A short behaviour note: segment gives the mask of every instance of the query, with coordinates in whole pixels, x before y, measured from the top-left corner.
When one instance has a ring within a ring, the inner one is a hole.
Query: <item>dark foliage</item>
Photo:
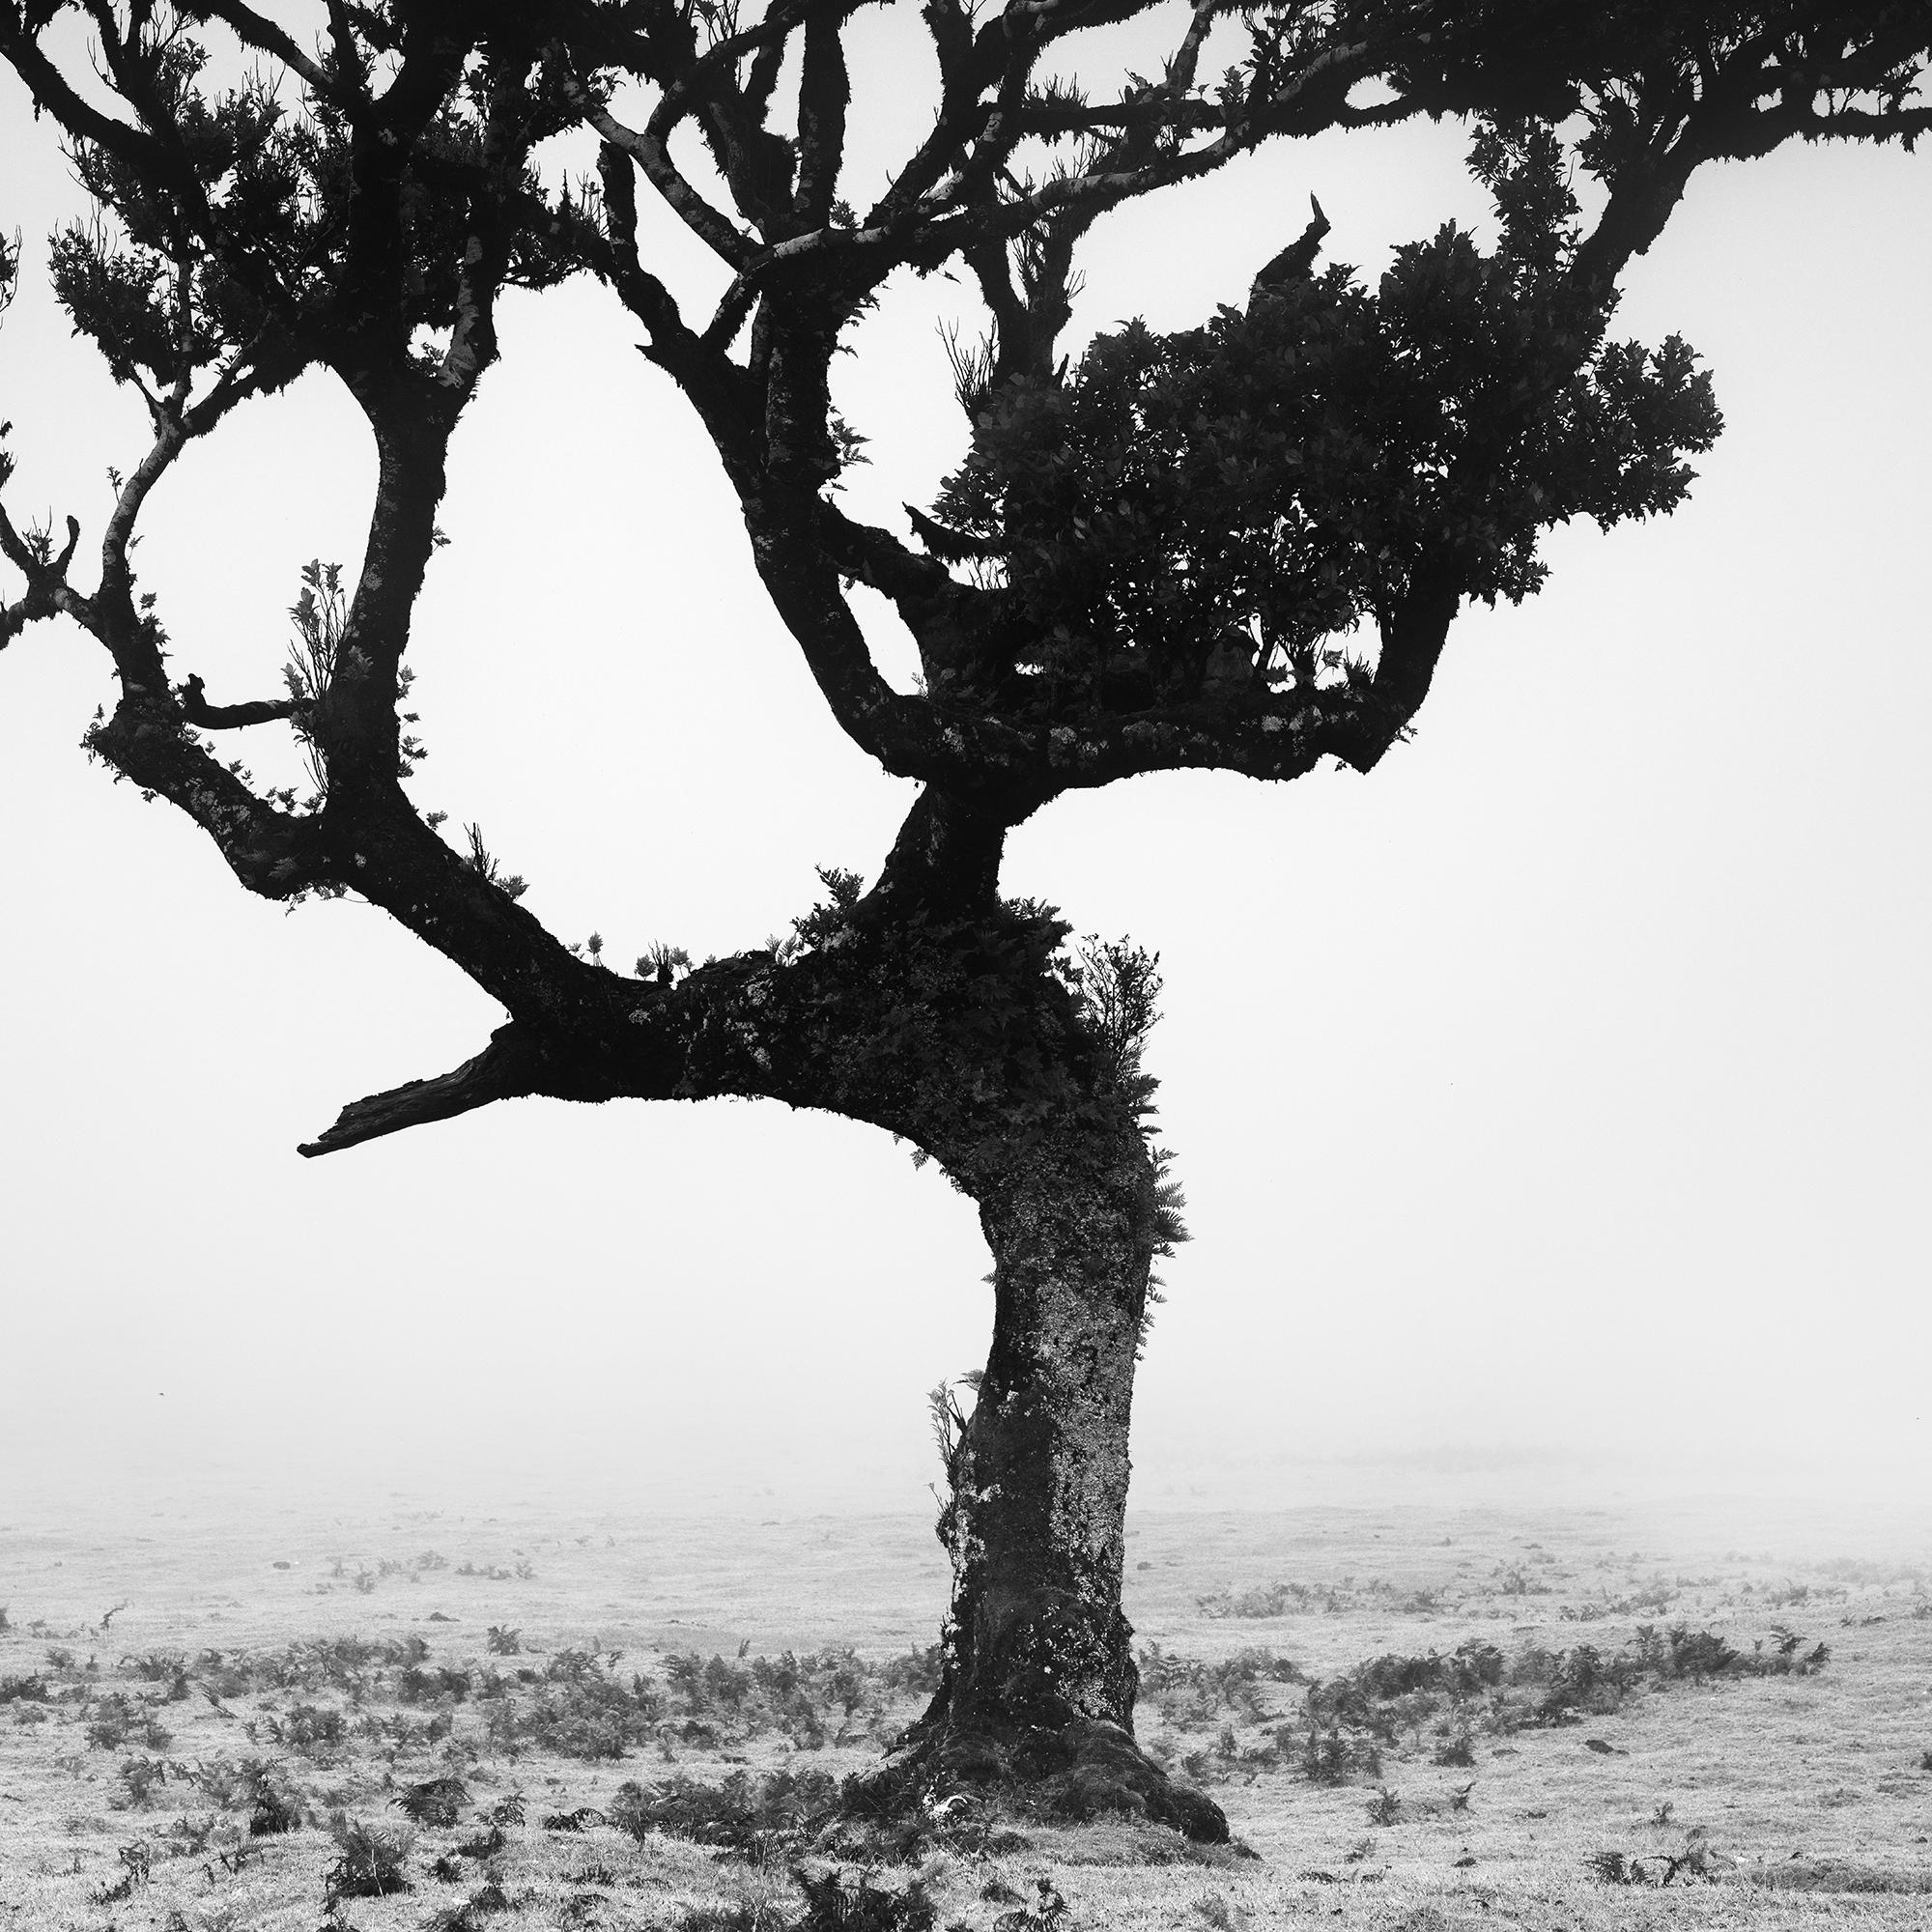
[[[736,1770],[719,1784],[709,1785],[681,1776],[651,1789],[631,1781],[621,1786],[608,1810],[609,1821],[639,1841],[654,1831],[752,1855],[768,1855],[775,1843],[797,1840],[833,1813],[840,1798],[838,1782],[822,1772],[782,1770],[757,1777]]]
[[[234,1764],[222,1759],[196,1767],[194,1780],[211,1799],[225,1808],[246,1810],[250,1837],[273,1836],[296,1831],[307,1822],[307,1807],[280,1766],[269,1759],[247,1758]]]
[[[452,1776],[444,1776],[405,1786],[393,1802],[413,1824],[435,1828],[447,1828],[456,1824],[463,1808],[469,1801],[469,1789],[461,1779]]]
[[[1533,1644],[1508,1660],[1497,1647],[1472,1638],[1449,1654],[1383,1655],[1308,1689],[1298,1752],[1304,1775],[1321,1783],[1379,1777],[1383,1753],[1433,1719],[1445,1742],[1433,1752],[1435,1763],[1466,1767],[1474,1762],[1473,1729],[1506,1734],[1525,1727],[1575,1723],[1587,1715],[1612,1714],[1644,1687],[1719,1676],[1784,1674],[1821,1668],[1829,1653],[1822,1644],[1806,1654],[1795,1636],[1772,1652],[1741,1653],[1716,1634],[1680,1627],[1665,1640],[1645,1626],[1634,1645],[1608,1655],[1588,1643],[1556,1652]],[[1293,1726],[1283,1725],[1277,1736],[1282,1753],[1293,1753],[1298,1738]]]
[[[838,1867],[816,1872],[795,1867],[793,1875],[807,1901],[807,1911],[797,1932],[931,1932],[937,1921],[937,1907],[923,1885],[916,1879],[898,1887],[883,1883],[870,1873]]]
[[[1198,329],[1163,337],[1139,323],[1096,340],[1065,382],[1016,381],[978,416],[973,452],[938,497],[936,516],[1003,566],[1002,620],[1032,641],[1013,657],[1052,711],[1099,702],[1128,708],[1197,698],[1217,652],[1233,654],[1229,678],[1311,687],[1345,661],[1322,648],[1397,606],[1449,554],[1466,596],[1520,601],[1545,580],[1535,550],[1542,530],[1583,515],[1606,526],[1673,509],[1691,480],[1682,457],[1710,448],[1721,425],[1707,377],[1676,337],[1655,352],[1603,340],[1604,311],[1579,298],[1567,273],[1575,204],[1557,191],[1564,159],[1552,136],[1490,125],[1477,152],[1503,195],[1557,201],[1554,260],[1537,260],[1526,236],[1488,257],[1455,228],[1401,250],[1373,296],[1345,268],[1287,284]]]
[[[404,1865],[412,1840],[409,1832],[354,1820],[337,1813],[330,1821],[330,1833],[338,1852],[324,1877],[325,1901],[331,1908],[343,1898],[371,1898],[394,1895],[412,1889]]]

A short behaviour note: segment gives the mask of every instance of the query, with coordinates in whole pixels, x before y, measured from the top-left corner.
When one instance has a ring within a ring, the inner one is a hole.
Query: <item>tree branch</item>
[[[459,80],[474,36],[452,39],[412,10],[404,34],[402,63],[385,93],[352,123],[350,175],[343,265],[337,298],[346,311],[350,331],[384,361],[402,361],[409,349],[408,312],[396,299],[411,269],[402,205],[404,179],[421,136]]]
[[[148,452],[124,482],[103,531],[100,557],[100,585],[97,594],[104,612],[131,629],[135,623],[131,598],[132,572],[127,559],[134,526],[145,499],[187,440],[179,418],[158,408],[154,412],[156,435]],[[126,675],[134,667],[123,663],[117,650],[117,665]],[[151,667],[143,666],[137,675],[148,669],[159,670],[157,652]],[[102,640],[114,648],[114,639],[103,637]]]
[[[242,43],[278,61],[298,74],[317,97],[329,102],[351,118],[366,103],[361,96],[344,87],[276,24],[241,0],[201,0],[199,11],[225,23]]]
[[[806,25],[799,95],[799,167],[794,208],[799,218],[812,228],[828,222],[843,159],[850,88],[841,39],[842,19],[837,14],[814,14]]]
[[[330,1153],[415,1126],[453,1118],[505,1099],[539,1093],[540,1065],[514,1022],[497,1029],[483,1051],[444,1075],[419,1080],[347,1104],[334,1123],[314,1141],[299,1146],[298,1151],[306,1158]]]
[[[96,144],[144,178],[164,177],[172,172],[162,144],[140,128],[102,113],[77,95],[22,22],[16,7],[0,8],[0,52],[20,74],[38,109],[48,111],[71,138]]]
[[[1319,200],[1311,194],[1312,219],[1299,237],[1286,247],[1257,273],[1250,286],[1249,300],[1251,305],[1264,295],[1282,290],[1311,273],[1321,243],[1331,225]]]
[[[43,563],[15,528],[0,504],[0,551],[28,580],[26,595],[10,605],[0,603],[0,649],[4,649],[29,623],[48,617],[82,601],[66,584],[66,574],[79,540],[80,527],[76,518],[67,518],[68,541],[58,555]],[[7,459],[0,454],[0,481],[7,474]]]
[[[438,380],[452,391],[468,396],[498,355],[495,307],[509,259],[508,203],[520,185],[528,145],[526,116],[521,114],[527,65],[515,59],[494,64],[488,80],[481,178],[469,200],[469,231],[459,269],[454,324]]]
[[[205,729],[240,728],[261,723],[288,720],[295,716],[296,706],[294,699],[258,700],[221,706],[212,704],[206,698],[204,681],[198,674],[190,674],[179,694],[182,711],[189,724]]]
[[[749,269],[760,253],[758,243],[706,200],[674,165],[664,143],[647,129],[640,131],[626,127],[590,95],[574,73],[565,82],[577,109],[606,143],[631,156],[665,201],[708,247],[738,270]]]

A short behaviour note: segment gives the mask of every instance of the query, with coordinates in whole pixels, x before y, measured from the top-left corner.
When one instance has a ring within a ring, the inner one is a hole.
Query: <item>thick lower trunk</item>
[[[1022,1725],[1098,1719],[1130,1728],[1137,1679],[1121,1602],[1132,1383],[1150,1259],[1106,1213],[1069,1214],[1063,1199],[1026,1203],[994,1228],[996,1307],[993,1342],[976,1406],[952,1461],[952,1494],[940,1529],[953,1561],[954,1586],[946,1702],[953,1717]]]
[[[993,1344],[975,1407],[950,1459],[951,1496],[938,1526],[954,1570],[941,1689],[885,1774],[902,1794],[925,1796],[958,1783],[1028,1788],[1060,1815],[1085,1817],[1109,1809],[1143,1814],[1209,1841],[1227,1838],[1226,1818],[1208,1799],[1172,1783],[1133,1742],[1137,1671],[1122,1600],[1131,1394],[1151,1263],[1145,1147],[1133,1130],[1084,1159],[1045,1162],[981,1207],[996,1262]]]

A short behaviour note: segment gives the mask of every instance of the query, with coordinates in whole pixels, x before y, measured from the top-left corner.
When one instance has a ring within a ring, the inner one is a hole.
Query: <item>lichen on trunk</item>
[[[963,1786],[1004,1787],[1061,1816],[1082,1818],[1112,1810],[1143,1815],[1210,1842],[1227,1839],[1226,1818],[1208,1799],[1173,1783],[1133,1740],[1138,1675],[1122,1601],[1132,1389],[1158,1233],[1150,1215],[1154,1161],[1134,1121],[1129,1119],[1032,1140],[1012,1178],[981,1200],[981,1220],[995,1262],[995,1332],[975,1406],[947,1453],[950,1491],[937,1528],[952,1563],[952,1599],[944,1639],[942,1680],[929,1707],[871,1785],[903,1804]]]

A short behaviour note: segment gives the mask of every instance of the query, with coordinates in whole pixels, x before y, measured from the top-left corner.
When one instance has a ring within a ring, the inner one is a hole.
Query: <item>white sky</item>
[[[1813,149],[1707,175],[1628,285],[1624,333],[1684,332],[1713,362],[1729,427],[1688,505],[1666,524],[1551,540],[1552,583],[1522,611],[1463,615],[1414,741],[1369,778],[1325,774],[1287,786],[1173,775],[1061,801],[1013,837],[1005,884],[1161,952],[1166,1013],[1150,1050],[1196,1237],[1172,1264],[1140,1385],[1137,1498],[1292,1505],[1355,1482],[1389,1497],[1524,1482],[1568,1493],[1727,1489],[1925,1496],[1932,1240],[1927,1232],[1928,572],[1932,157]],[[935,1474],[921,1392],[983,1358],[991,1302],[972,1207],[873,1129],[774,1106],[514,1103],[312,1163],[294,1154],[351,1098],[468,1058],[501,1016],[463,977],[363,904],[277,909],[243,894],[195,827],[87,763],[76,741],[111,686],[99,648],[69,626],[38,626],[0,656],[0,1487],[81,1496],[127,1485],[583,1482],[619,1497],[919,1508]],[[815,863],[875,872],[909,796],[839,735],[761,594],[716,460],[613,301],[578,286],[504,304],[504,357],[464,425],[412,659],[429,753],[412,794],[483,829],[554,931],[605,934],[620,963],[662,937],[701,955],[753,944],[811,903]],[[374,464],[347,398],[314,376],[193,451],[151,501],[136,560],[173,636],[175,675],[202,672],[216,702],[274,695],[301,562],[358,559]],[[1279,150],[1102,228],[1070,342],[1138,312],[1162,328],[1199,322],[1301,226],[1312,187],[1335,221],[1328,254],[1378,273],[1392,244],[1483,213],[1449,128]],[[82,517],[81,582],[110,497],[102,471],[138,460],[144,421],[46,295],[44,235],[77,201],[54,141],[0,76],[0,223],[26,233],[25,285],[0,334],[0,416],[14,419],[14,518]],[[836,371],[842,408],[873,443],[847,501],[895,525],[965,446],[935,321],[963,309],[959,284],[904,280]],[[925,70],[895,20],[868,14],[857,111],[918,127]],[[228,735],[260,776],[296,780],[286,727]],[[1444,1477],[1408,1459],[1456,1450],[1505,1466]],[[716,283],[666,228],[680,287]],[[912,662],[883,614],[873,628],[895,678]],[[856,156],[859,203],[890,141]]]

